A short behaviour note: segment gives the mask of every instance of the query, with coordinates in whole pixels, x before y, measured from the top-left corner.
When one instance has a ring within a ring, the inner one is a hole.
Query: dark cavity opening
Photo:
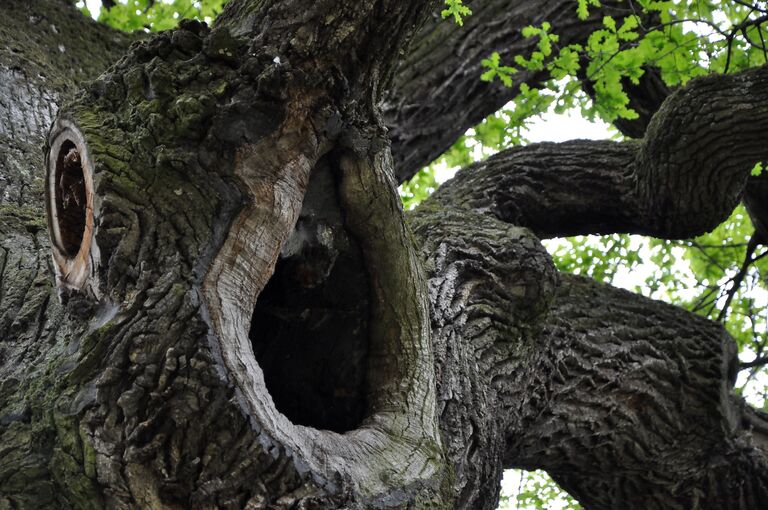
[[[84,174],[79,153],[72,141],[66,141],[62,145],[56,160],[55,184],[55,219],[57,223],[60,236],[60,247],[70,258],[78,253],[83,239],[86,223],[87,200]]]
[[[284,246],[274,274],[258,298],[253,315],[249,334],[256,359],[263,371],[266,385],[278,410],[296,424],[340,432],[356,429],[367,414],[366,391],[369,321],[369,284],[360,247],[345,229],[332,173],[326,161],[321,161],[313,171],[299,220],[293,233]]]

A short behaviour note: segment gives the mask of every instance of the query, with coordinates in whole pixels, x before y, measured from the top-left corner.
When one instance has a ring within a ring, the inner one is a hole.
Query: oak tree
[[[700,77],[669,89],[651,69],[627,85],[627,105],[641,114],[615,119],[635,140],[531,145],[511,148],[460,172],[412,212],[404,213],[395,186],[446,150],[465,130],[553,72],[543,60],[511,74],[503,62],[514,53],[534,57],[545,37],[527,38],[519,28],[547,23],[558,29],[558,46],[584,45],[609,17],[628,9],[621,1],[577,12],[572,1],[475,0],[469,17],[461,2],[393,0],[230,0],[211,26],[187,19],[170,31],[127,35],[96,24],[66,0],[4,1],[0,40],[0,354],[0,508],[495,508],[503,468],[544,469],[586,508],[757,508],[768,499],[768,418],[732,392],[738,365],[734,340],[721,325],[690,312],[591,280],[558,272],[539,239],[589,233],[642,233],[662,239],[689,238],[713,229],[726,219],[745,193],[760,196],[749,172],[767,156],[763,133],[768,125],[768,66]],[[608,85],[587,75],[585,89],[599,99]],[[463,20],[463,31],[442,20],[443,9]],[[479,80],[495,64],[498,81]]]

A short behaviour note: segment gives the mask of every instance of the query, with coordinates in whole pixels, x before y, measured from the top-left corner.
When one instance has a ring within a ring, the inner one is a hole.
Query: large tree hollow
[[[85,234],[87,211],[87,199],[85,179],[80,153],[73,142],[65,141],[61,146],[55,162],[55,170],[53,186],[54,196],[53,215],[58,227],[58,236],[56,240],[60,250],[70,257],[74,257],[79,251]]]
[[[366,399],[369,337],[369,284],[361,249],[345,228],[332,174],[326,161],[322,161],[313,171],[296,228],[284,246],[272,277],[258,298],[253,315],[249,334],[256,359],[263,371],[265,383],[277,409],[295,424],[343,433],[358,428],[368,412]]]

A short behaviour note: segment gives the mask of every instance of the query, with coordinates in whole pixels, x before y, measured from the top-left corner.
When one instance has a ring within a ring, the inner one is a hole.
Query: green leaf
[[[578,0],[577,15],[580,20],[586,20],[589,15],[588,8],[588,4],[587,0]]]
[[[522,34],[525,38],[530,38],[535,36],[541,33],[541,29],[531,25],[524,27],[521,32]]]
[[[438,186],[435,177],[435,167],[432,165],[423,169],[408,181],[402,184],[398,189],[404,208],[408,210],[415,208],[421,202],[427,198]]]
[[[518,71],[514,67],[504,66],[500,65],[500,56],[497,52],[493,52],[489,58],[481,60],[481,66],[487,70],[481,74],[481,79],[484,81],[491,81],[497,77],[508,87],[511,87],[513,82],[511,75]]]
[[[447,8],[441,11],[441,15],[443,19],[453,16],[455,23],[460,26],[463,26],[463,17],[471,15],[472,13],[471,9],[463,4],[463,0],[445,0],[445,4]]]
[[[616,24],[615,20],[610,16],[605,16],[603,19],[603,25],[608,28],[611,32],[615,32],[617,31]]]
[[[582,20],[586,20],[589,16],[589,9],[588,5],[592,5],[596,7],[600,7],[601,5],[599,0],[577,0],[578,5],[577,8],[577,14],[578,18]]]

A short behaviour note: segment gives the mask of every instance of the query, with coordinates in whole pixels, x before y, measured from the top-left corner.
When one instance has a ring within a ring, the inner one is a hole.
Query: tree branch
[[[763,356],[761,357],[757,357],[751,361],[747,362],[740,362],[739,366],[740,370],[757,367],[761,367],[768,364],[768,357]]]
[[[749,268],[758,258],[753,258],[754,252],[758,245],[759,238],[757,233],[753,233],[748,244],[744,258],[744,260],[737,274],[732,279],[731,288],[727,290],[726,300],[722,308],[717,317],[718,322],[724,320],[728,313],[728,310],[732,301],[739,289],[747,273]]]
[[[691,508],[698,499],[703,508],[755,508],[768,497],[768,454],[765,440],[768,420],[731,393],[737,366],[735,341],[717,324],[680,309],[577,276],[562,275],[562,282],[537,345],[543,349],[533,389],[529,385],[525,391],[544,397],[509,429],[505,466],[545,469],[587,508]]]
[[[513,85],[507,88],[500,81],[484,82],[479,79],[483,71],[480,61],[496,50],[503,60],[510,63],[515,55],[528,55],[536,48],[536,39],[525,39],[521,33],[523,27],[548,21],[561,36],[560,44],[583,43],[592,31],[600,27],[604,15],[619,15],[628,9],[620,2],[603,2],[601,9],[592,9],[589,20],[582,21],[577,18],[575,5],[569,0],[550,0],[543,2],[532,2],[521,0],[474,0],[471,5],[473,14],[465,19],[463,28],[444,22],[436,12],[410,45],[408,57],[400,64],[394,84],[384,104],[384,114],[389,129],[398,182],[406,180],[449,148],[465,131],[502,107],[517,95],[521,83],[535,85],[547,77],[544,73],[520,72],[513,75]]]
[[[765,107],[768,96],[768,66],[733,75],[715,76],[695,80],[669,97],[654,117],[642,142],[600,142],[579,140],[558,144],[539,144],[508,150],[459,172],[455,178],[441,186],[427,202],[434,201],[445,207],[465,207],[493,214],[505,221],[532,229],[541,237],[620,232],[636,233],[671,239],[692,237],[712,229],[725,219],[739,201],[750,170],[756,162],[768,158],[760,135],[768,125],[768,111]]]
[[[526,229],[515,227],[473,211],[435,208],[421,208],[409,216],[424,257],[429,277],[429,295],[432,307],[432,342],[435,350],[440,426],[446,441],[447,457],[455,472],[462,474],[462,483],[457,489],[457,508],[489,510],[496,509],[505,442],[504,434],[509,422],[539,396],[530,395],[514,402],[513,396],[526,392],[535,362],[536,325],[548,311],[558,280],[552,260],[538,240]]]
[[[601,27],[604,15],[621,16],[633,14],[624,2],[602,2],[602,7],[590,9],[590,18],[584,21],[578,20],[573,2],[564,0],[549,0],[545,2],[528,2],[520,0],[476,0],[471,3],[473,13],[460,28],[443,22],[436,13],[413,41],[408,56],[400,65],[394,85],[384,105],[385,118],[390,130],[398,182],[406,180],[449,148],[464,132],[501,108],[518,94],[520,83],[537,86],[547,76],[543,73],[521,72],[514,74],[512,87],[505,87],[500,81],[484,82],[479,78],[483,70],[480,62],[494,51],[499,52],[502,61],[511,62],[515,55],[528,56],[535,48],[537,40],[521,37],[522,28],[548,21],[561,36],[559,44],[584,43],[593,30]],[[616,120],[616,126],[625,135],[636,138],[642,137],[650,118],[670,91],[663,83],[657,71],[650,69],[641,77],[639,85],[625,83],[631,107],[641,115],[637,120]],[[589,93],[590,83],[585,79],[584,87]]]
[[[551,261],[531,233],[475,211],[440,207],[436,203],[412,212],[410,219],[427,261],[433,314],[433,338],[438,366],[438,404],[450,459],[457,471],[468,474],[462,495],[468,498],[496,486],[501,468],[545,469],[588,509],[691,508],[698,497],[705,508],[751,508],[768,495],[767,420],[731,393],[737,370],[736,344],[720,325],[675,307],[583,278],[554,272]],[[481,411],[495,405],[497,414]]]
[[[759,175],[749,177],[743,198],[743,202],[755,229],[755,236],[757,236],[759,244],[765,244],[768,240],[768,172],[763,172]]]

